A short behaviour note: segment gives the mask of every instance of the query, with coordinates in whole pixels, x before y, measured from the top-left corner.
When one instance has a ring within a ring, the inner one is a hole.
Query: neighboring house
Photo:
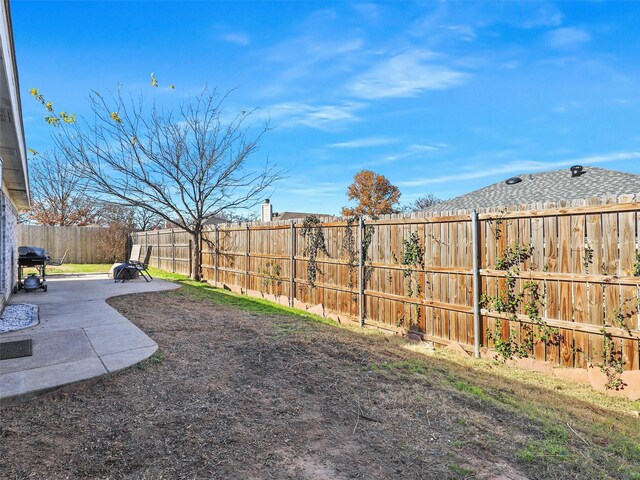
[[[0,202],[0,311],[8,299],[17,280],[17,218],[18,212],[29,208],[30,204],[27,163],[17,71],[9,5],[9,0],[0,0],[0,183],[1,187]]]
[[[333,215],[321,213],[292,212],[275,212],[273,218],[274,221],[287,220],[304,220],[308,216],[315,216],[322,219],[329,217],[334,217]]]
[[[470,210],[480,208],[497,208],[515,205],[529,205],[542,202],[557,202],[563,200],[578,200],[594,197],[615,196],[640,193],[640,175],[588,166],[575,166],[568,169],[519,175],[480,189],[432,206],[423,211],[430,212],[444,212],[456,210]]]
[[[315,216],[320,218],[333,217],[333,215],[320,213],[294,212],[273,212],[269,199],[265,199],[261,207],[261,221],[265,222],[272,221],[294,220],[303,219],[308,216]]]
[[[217,215],[211,215],[202,222],[202,225],[213,225],[226,223],[230,221],[224,217]],[[165,220],[163,229],[180,228],[176,223],[167,221]]]
[[[221,216],[217,215],[210,215],[203,223],[203,225],[213,225],[225,223],[229,222],[229,220]]]

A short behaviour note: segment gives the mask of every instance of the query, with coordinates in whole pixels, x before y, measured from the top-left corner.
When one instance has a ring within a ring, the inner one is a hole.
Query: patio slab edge
[[[89,318],[93,315],[104,317],[113,315],[113,323],[94,325],[82,325],[77,322],[63,330],[54,329],[50,330],[34,327],[21,330],[19,335],[32,337],[34,341],[34,355],[38,354],[38,342],[45,344],[48,336],[76,335],[79,331],[93,354],[89,357],[71,359],[67,362],[48,363],[47,357],[41,358],[40,367],[29,366],[29,361],[25,361],[25,368],[4,373],[0,364],[0,408],[27,402],[52,391],[78,385],[107,376],[135,365],[153,355],[158,349],[157,343],[135,325],[110,306],[105,300],[114,296],[172,290],[180,287],[178,285],[160,280],[154,280],[153,285],[141,284],[136,288],[116,293],[105,283],[101,301],[90,302],[92,312],[85,311],[80,313]],[[85,298],[77,298],[76,303],[81,304],[87,301],[86,297],[94,297],[95,293],[87,289],[85,284],[81,290]],[[57,316],[51,311],[50,316],[64,323],[65,318],[73,316],[68,314]],[[44,304],[51,306],[56,302],[46,301],[46,297],[41,297]],[[101,282],[96,281],[96,287],[99,291]],[[88,276],[80,281],[90,280]],[[53,278],[51,284],[57,283]],[[65,328],[62,324],[57,328]]]

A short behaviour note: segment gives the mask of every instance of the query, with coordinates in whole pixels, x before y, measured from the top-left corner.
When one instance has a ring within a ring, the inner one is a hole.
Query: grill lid
[[[18,248],[19,258],[47,258],[48,255],[44,248],[31,246],[21,246]]]

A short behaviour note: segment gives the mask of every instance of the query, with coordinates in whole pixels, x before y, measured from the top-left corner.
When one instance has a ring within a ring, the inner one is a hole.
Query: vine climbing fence
[[[527,356],[570,367],[584,367],[590,364],[624,370],[640,369],[640,326],[638,318],[640,278],[640,195],[504,208],[499,211],[416,213],[409,215],[386,215],[376,219],[308,219],[291,222],[224,224],[209,227],[202,241],[202,279],[246,294],[263,296],[299,308],[315,307],[313,311],[395,331],[414,332],[426,340],[442,344],[457,342],[470,351],[476,346],[493,349],[505,356]],[[152,246],[151,265],[170,272],[190,274],[192,245],[188,233],[175,229],[133,233],[131,243]]]

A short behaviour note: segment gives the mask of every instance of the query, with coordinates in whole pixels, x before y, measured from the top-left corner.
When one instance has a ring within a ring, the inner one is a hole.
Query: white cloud
[[[557,6],[549,3],[524,2],[513,6],[520,9],[521,16],[519,20],[519,26],[523,28],[532,28],[558,26],[562,24],[563,20],[563,15]]]
[[[343,38],[325,38],[325,34],[306,33],[300,36],[289,38],[268,48],[261,53],[262,59],[273,74],[265,77],[265,81],[258,91],[258,95],[267,98],[287,98],[294,94],[300,95],[313,90],[315,94],[322,94],[328,87],[333,91],[332,85],[336,82],[335,78],[351,71],[364,44],[363,40],[355,37]]]
[[[425,62],[433,59],[436,55],[430,52],[415,50],[402,53],[380,63],[367,72],[358,76],[348,87],[350,93],[361,98],[374,99],[392,97],[410,97],[415,96],[426,90],[434,90],[450,88],[461,83],[466,74],[438,64]]]
[[[574,100],[568,101],[555,106],[552,110],[556,113],[560,113],[560,114],[569,112],[582,109],[583,107],[582,103]]]
[[[243,46],[246,46],[250,44],[250,40],[249,36],[245,33],[241,32],[232,32],[230,33],[222,34],[220,37],[223,41]]]
[[[549,46],[555,49],[562,50],[569,50],[580,46],[585,43],[589,42],[591,39],[590,35],[584,30],[578,28],[569,27],[565,28],[559,28],[548,33],[546,37],[546,41]]]
[[[403,150],[392,153],[373,160],[364,162],[356,166],[358,168],[367,168],[391,163],[396,162],[410,158],[423,158],[427,155],[441,150],[448,147],[448,145],[441,143],[435,143],[433,144],[413,144],[406,146]]]
[[[477,36],[476,32],[474,28],[468,25],[451,25],[446,28],[450,31],[459,34],[460,38],[465,41],[474,41]]]
[[[615,105],[621,105],[626,106],[635,103],[634,101],[626,98],[616,98],[611,100],[611,103]]]
[[[363,46],[363,42],[360,38],[326,40],[308,36],[293,38],[282,42],[270,48],[266,54],[266,60],[276,62],[280,62],[286,64],[296,63],[301,61],[307,64],[312,64],[333,59],[339,56],[360,50]]]
[[[343,184],[328,182],[321,182],[317,183],[306,178],[304,181],[294,184],[297,185],[304,185],[304,187],[296,187],[293,183],[286,189],[290,194],[305,197],[310,197],[314,198],[321,197],[333,197],[346,191],[346,186]]]
[[[414,187],[446,183],[464,180],[469,180],[490,177],[496,175],[503,175],[517,173],[527,173],[569,166],[577,164],[586,165],[600,164],[633,159],[640,159],[640,151],[633,151],[629,152],[616,152],[600,155],[595,155],[552,162],[547,162],[531,160],[522,160],[510,162],[498,167],[469,170],[463,173],[438,176],[407,181],[403,181],[395,182],[398,187]]]
[[[287,127],[304,126],[317,129],[330,131],[341,128],[344,123],[359,121],[360,117],[355,113],[367,105],[361,103],[351,102],[333,105],[314,105],[306,103],[296,102],[287,102],[273,105],[257,112],[253,116],[254,119],[268,119],[276,123],[281,127]]]
[[[415,144],[409,145],[408,149],[409,151],[419,153],[424,152],[428,152],[437,151],[447,147],[448,145],[441,143],[437,143],[435,144],[431,144],[427,145],[421,144]]]
[[[395,143],[395,140],[390,138],[384,137],[369,137],[360,139],[330,144],[329,147],[336,148],[362,148],[380,146]]]
[[[493,34],[497,26],[504,25],[521,29],[528,29],[550,27],[558,27],[562,24],[563,18],[562,12],[554,4],[538,1],[518,2],[510,1],[474,2],[470,1],[456,2],[439,1],[441,2],[425,2],[425,15],[417,19],[408,31],[412,35],[438,40],[442,37],[470,41],[483,37],[486,33]]]

